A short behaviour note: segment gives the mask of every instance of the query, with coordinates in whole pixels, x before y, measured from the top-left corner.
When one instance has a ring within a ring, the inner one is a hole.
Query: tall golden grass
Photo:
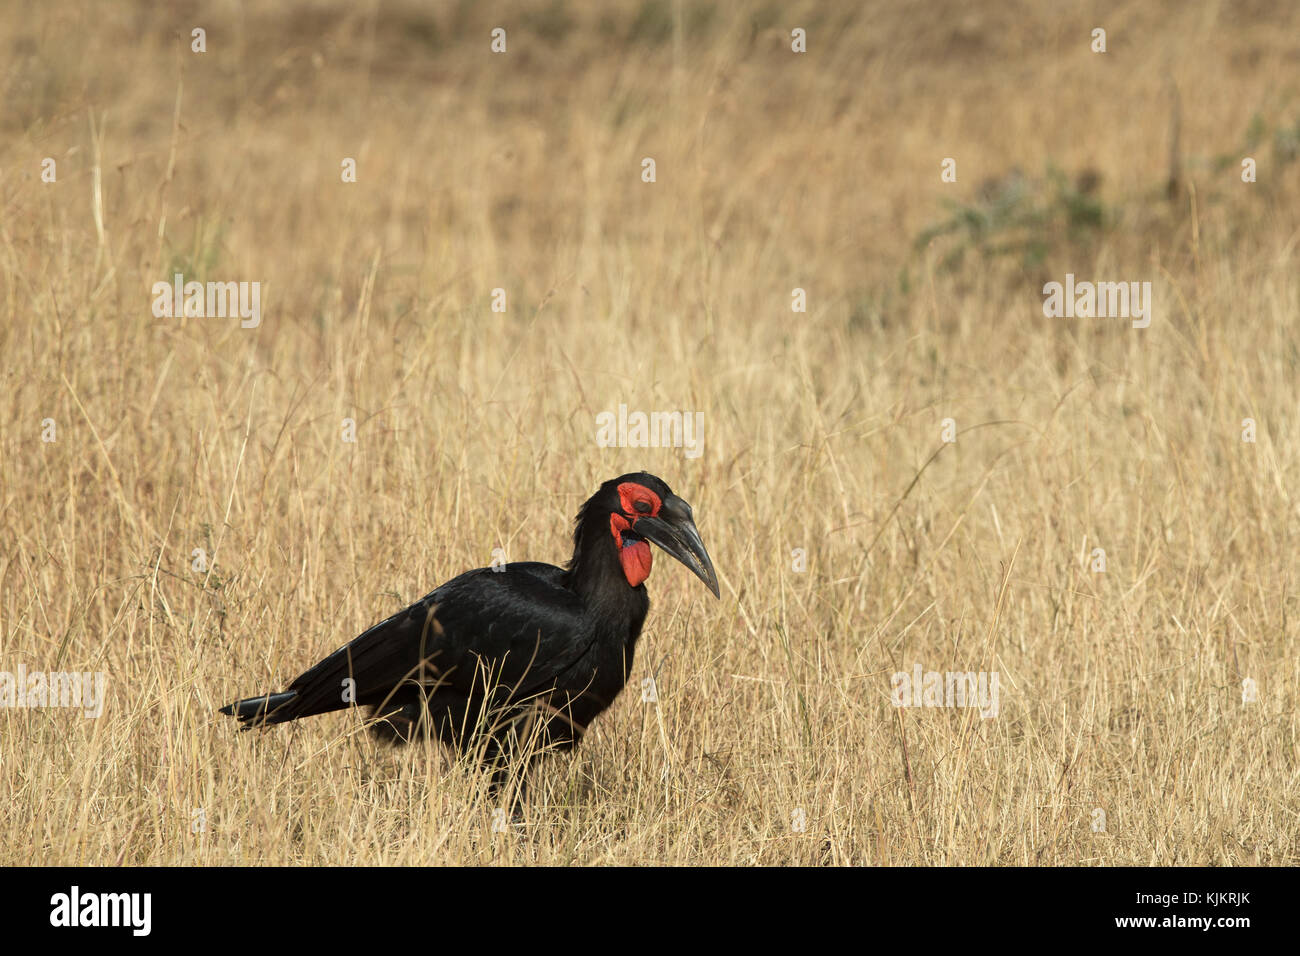
[[[463,4],[301,2],[283,7],[53,1],[0,14],[5,109],[0,114],[0,669],[102,671],[109,682],[102,718],[54,708],[0,710],[0,862],[12,864],[1294,864],[1300,862],[1296,536],[1300,161],[1300,12],[1263,2],[726,4],[712,0]],[[721,602],[661,556],[630,686],[575,753],[542,760],[523,824],[496,833],[483,775],[433,746],[383,747],[348,713],[244,735],[215,709],[235,697],[275,689],[358,632],[501,548],[510,559],[565,561],[574,511],[603,479],[644,467],[691,501],[722,580]],[[1152,283],[1156,311],[1148,329],[1119,318],[1046,319],[1041,286],[1064,277]],[[261,282],[263,319],[154,317],[150,286],[178,272],[188,279]],[[598,447],[595,418],[618,407],[703,412],[704,451]],[[1000,712],[892,706],[891,675],[923,669],[999,673]],[[1025,216],[987,219],[1009,194]],[[507,53],[490,52],[492,28],[507,29]],[[807,30],[807,53],[791,52],[793,28]],[[1258,182],[1240,180],[1246,156],[1258,160]]]

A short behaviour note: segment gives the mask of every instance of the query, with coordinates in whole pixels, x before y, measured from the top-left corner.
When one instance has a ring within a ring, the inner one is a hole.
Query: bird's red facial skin
[[[653,516],[657,515],[661,506],[661,501],[658,495],[642,485],[632,482],[624,482],[617,487],[623,512],[635,523],[635,518],[641,514]],[[641,503],[643,507],[649,505],[649,511],[641,511],[636,508],[637,503]]]
[[[652,553],[648,543],[644,540],[624,541],[621,533],[633,528],[638,517],[657,515],[662,504],[659,496],[649,489],[635,482],[626,482],[617,486],[624,515],[613,511],[610,516],[610,526],[626,578],[630,586],[635,587],[641,584],[647,579],[651,569]],[[636,508],[638,502],[642,507],[643,511]]]

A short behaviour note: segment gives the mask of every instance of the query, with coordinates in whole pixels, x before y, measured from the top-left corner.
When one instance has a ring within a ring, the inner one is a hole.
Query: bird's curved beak
[[[634,533],[655,544],[689,568],[706,584],[716,597],[720,597],[718,579],[712,563],[693,520],[691,508],[684,500],[673,494],[663,500],[657,516],[639,516],[635,522]]]

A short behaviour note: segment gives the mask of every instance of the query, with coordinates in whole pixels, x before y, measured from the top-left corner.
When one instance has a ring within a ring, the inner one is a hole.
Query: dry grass
[[[9,9],[0,21],[5,111],[0,116],[0,669],[104,671],[109,689],[102,719],[63,710],[0,710],[0,863],[436,863],[1279,864],[1300,862],[1296,542],[1300,162],[1289,160],[1288,130],[1300,122],[1300,13],[1272,3],[964,3],[735,6],[709,0],[491,5],[301,3],[290,17],[240,5],[56,3]],[[564,560],[573,512],[602,479],[644,466],[691,500],[723,582],[722,602],[663,557],[649,581],[653,603],[630,686],[575,754],[544,761],[526,826],[495,835],[481,776],[432,748],[384,749],[345,714],[245,736],[213,711],[238,695],[275,688],[378,619],[504,547],[511,559]],[[179,270],[189,278],[262,282],[264,320],[154,318],[149,287]],[[1041,286],[1065,276],[1154,283],[1155,321],[1044,318]],[[596,447],[595,414],[618,407],[704,412],[704,453]],[[890,674],[924,668],[999,672],[1000,714],[891,706]],[[915,245],[957,203],[973,209],[1018,167],[1035,213],[998,229],[1018,250],[1000,255],[959,232]],[[1181,96],[1179,189],[1166,199],[1172,90]],[[635,685],[657,674],[659,705],[642,703]],[[508,28],[508,54],[488,53],[491,27]],[[808,28],[808,54],[789,52],[790,27]],[[1241,156],[1259,159],[1259,183],[1240,182]],[[1088,50],[1092,27],[1108,28],[1107,54]],[[191,27],[206,27],[208,53],[189,52]],[[340,183],[342,157],[358,159],[358,183]],[[942,158],[957,158],[958,182],[940,182]],[[215,560],[207,574],[190,570],[196,547]],[[808,313],[791,313],[792,288],[807,289]],[[57,183],[40,182],[42,158],[57,160]],[[644,156],[657,160],[657,183],[640,181]]]

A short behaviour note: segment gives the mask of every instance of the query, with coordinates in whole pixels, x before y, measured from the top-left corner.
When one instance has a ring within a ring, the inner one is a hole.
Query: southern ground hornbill
[[[534,561],[468,571],[447,582],[410,607],[370,628],[294,680],[285,691],[236,701],[221,709],[251,728],[356,706],[368,706],[374,719],[369,728],[386,739],[402,741],[430,733],[457,751],[477,747],[497,793],[506,782],[515,757],[523,757],[519,775],[521,790],[529,756],[538,744],[568,750],[579,742],[591,720],[609,706],[626,682],[649,603],[644,583],[651,569],[650,541],[683,563],[719,595],[717,576],[693,520],[691,508],[654,475],[635,472],[607,481],[582,507],[576,519],[573,556],[565,569]]]

